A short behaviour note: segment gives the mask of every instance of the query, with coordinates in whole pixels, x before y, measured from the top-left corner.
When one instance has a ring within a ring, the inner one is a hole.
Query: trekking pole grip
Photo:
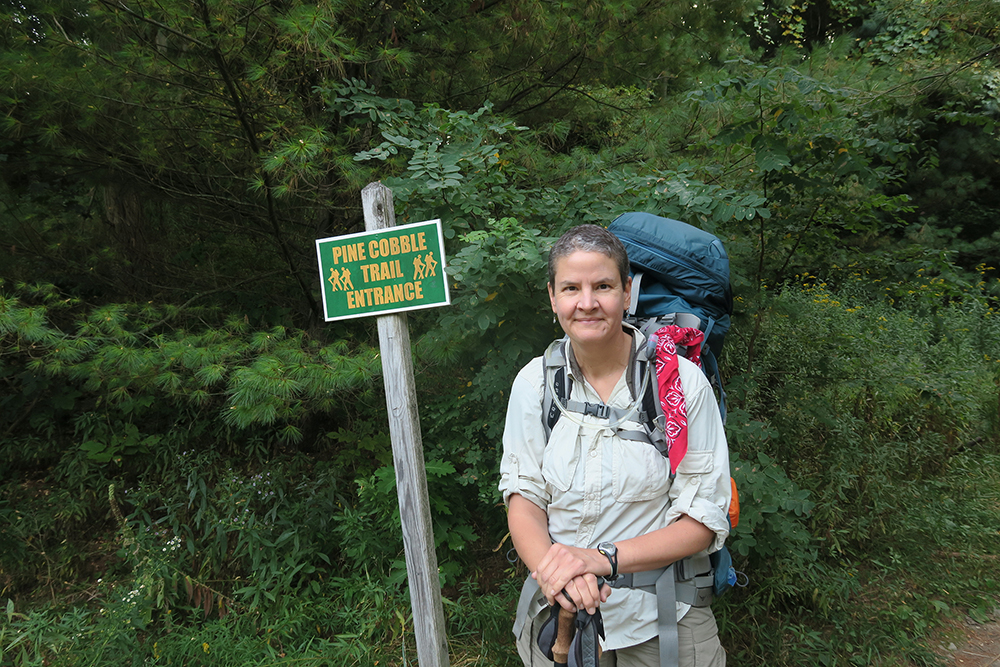
[[[555,667],[561,667],[567,665],[571,642],[575,633],[575,622],[576,614],[563,608],[560,608],[558,619],[558,629],[556,641],[552,649],[552,653]]]

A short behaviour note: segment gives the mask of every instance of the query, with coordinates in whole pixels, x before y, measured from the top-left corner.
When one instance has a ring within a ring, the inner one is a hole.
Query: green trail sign
[[[385,229],[317,240],[316,244],[326,321],[386,314],[451,304],[445,272],[445,261],[442,229],[440,219]]]

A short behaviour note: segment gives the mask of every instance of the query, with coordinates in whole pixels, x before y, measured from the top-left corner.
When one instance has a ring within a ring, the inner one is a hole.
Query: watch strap
[[[611,549],[607,549],[605,545],[609,543],[600,543],[597,548],[599,552],[607,558],[612,568],[611,574],[604,579],[611,584],[616,581],[620,576],[618,572],[618,562],[617,549],[613,543],[610,543]]]

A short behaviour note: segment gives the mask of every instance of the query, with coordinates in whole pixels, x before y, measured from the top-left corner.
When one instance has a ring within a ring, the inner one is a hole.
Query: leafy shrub
[[[850,564],[854,558],[875,558],[887,544],[913,551],[892,556],[899,563],[925,558],[928,545],[952,540],[958,531],[953,502],[938,495],[930,511],[926,494],[936,485],[953,490],[948,471],[971,449],[996,452],[1000,442],[994,421],[987,418],[998,406],[996,340],[1000,340],[1000,322],[984,289],[986,283],[945,283],[934,273],[906,284],[858,267],[848,267],[829,281],[810,276],[741,304],[744,314],[756,311],[761,333],[752,347],[747,335],[734,335],[724,358],[730,373],[743,370],[728,383],[732,405],[727,430],[734,458],[733,472],[741,491],[742,520],[730,541],[739,566],[746,567],[756,590],[734,596],[741,602],[780,599],[829,615],[858,591],[859,577]],[[982,531],[968,530],[968,539],[983,539]]]

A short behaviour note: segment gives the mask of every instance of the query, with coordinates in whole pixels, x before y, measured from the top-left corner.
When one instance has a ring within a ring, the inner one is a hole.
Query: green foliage
[[[931,275],[924,284],[929,298],[941,305],[921,318],[913,317],[924,309],[917,289],[909,289],[903,305],[872,290],[864,267],[855,266],[842,271],[843,285],[835,292],[824,282],[806,277],[803,284],[788,287],[773,301],[769,343],[754,356],[754,412],[769,414],[768,423],[778,432],[773,453],[793,479],[813,491],[817,509],[813,516],[814,525],[823,526],[828,547],[838,552],[864,545],[897,531],[898,490],[904,480],[917,480],[933,474],[967,443],[997,436],[983,422],[994,404],[992,346],[998,331],[988,302],[976,291],[967,292],[963,300],[946,303],[946,293]],[[892,293],[898,286],[887,284],[881,291]]]
[[[855,265],[838,273],[839,289],[806,275],[801,283],[787,286],[769,302],[767,345],[744,358],[750,371],[743,379],[743,409],[767,417],[759,428],[769,453],[796,482],[809,490],[816,505],[811,518],[814,529],[820,527],[828,549],[836,553],[866,549],[871,543],[906,530],[897,517],[905,508],[900,491],[908,482],[935,476],[953,455],[973,443],[997,440],[990,416],[996,401],[993,379],[997,368],[991,341],[995,340],[997,320],[989,303],[978,290],[966,291],[961,299],[940,279],[929,275],[922,284],[896,283],[873,277],[869,268]],[[743,428],[733,442],[739,452],[744,445]],[[907,294],[896,294],[905,285]]]
[[[125,5],[61,2],[0,10],[0,60],[10,81],[0,100],[0,231],[0,477],[0,587],[10,599],[0,637],[3,664],[274,664],[290,660],[328,664],[395,664],[414,660],[391,456],[371,322],[318,325],[313,239],[360,229],[359,188],[377,178],[393,188],[399,221],[443,219],[454,306],[411,316],[433,521],[453,654],[461,664],[515,664],[507,632],[518,580],[497,555],[507,530],[495,482],[507,389],[515,372],[557,334],[545,296],[545,253],[551,240],[573,223],[606,223],[625,210],[646,210],[687,221],[721,235],[733,260],[738,310],[723,363],[732,406],[728,430],[744,510],[730,546],[751,583],[715,605],[731,657],[742,665],[929,663],[925,637],[954,615],[992,609],[996,535],[979,527],[996,524],[998,411],[997,232],[995,2],[830,0],[700,3],[479,3],[392,6],[353,2],[261,6],[140,1]]]
[[[746,182],[767,206],[767,214],[747,225],[740,225],[741,215],[735,214],[728,227],[751,232],[752,236],[741,238],[735,234],[729,251],[736,256],[736,267],[755,283],[773,284],[787,280],[789,270],[802,265],[813,267],[853,256],[856,246],[866,246],[902,224],[901,215],[912,210],[905,195],[890,197],[883,192],[900,178],[898,163],[914,148],[896,136],[888,138],[879,135],[877,124],[873,129],[858,122],[858,87],[873,89],[870,95],[874,100],[880,85],[866,66],[840,66],[834,52],[815,55],[811,73],[798,65],[766,66],[746,61],[735,61],[712,84],[688,93],[688,99],[723,116],[723,122],[708,144],[738,180]],[[838,82],[820,68],[828,64],[837,67]],[[866,119],[875,113],[870,107],[863,112]]]
[[[0,301],[0,331],[7,333],[0,343],[13,359],[5,364],[20,381],[22,393],[5,399],[12,409],[42,403],[41,411],[32,418],[72,414],[75,434],[91,457],[104,462],[153,450],[163,437],[144,429],[165,427],[173,415],[167,403],[200,414],[221,412],[223,424],[242,429],[260,425],[281,427],[279,439],[290,444],[302,443],[310,414],[332,412],[340,406],[343,395],[365,389],[377,371],[375,352],[361,345],[354,351],[343,341],[324,346],[301,331],[290,334],[283,326],[255,332],[233,316],[220,327],[195,333],[181,330],[164,335],[151,332],[173,316],[172,308],[113,305],[78,314],[72,334],[55,327],[47,319],[49,308],[67,309],[72,300],[62,298],[52,286],[18,290],[23,294],[41,293],[41,305],[30,305],[11,294]],[[83,393],[103,396],[82,413],[74,408]],[[49,382],[47,378],[68,380],[70,390],[61,382]]]
[[[63,610],[53,606],[23,612],[8,598],[6,615],[0,622],[0,658],[14,667],[108,664],[160,664],[262,666],[294,660],[334,666],[412,661],[416,655],[412,618],[398,610],[407,604],[397,591],[383,588],[378,581],[363,577],[334,577],[320,585],[319,590],[286,599],[278,612],[268,618],[235,610],[220,618],[191,621],[197,614],[178,608],[170,610],[175,617],[162,630],[136,627],[147,599],[142,590],[102,584],[93,589],[101,606],[97,611]],[[517,655],[505,649],[507,625],[517,591],[509,584],[497,595],[485,595],[475,583],[465,582],[445,605],[453,660],[476,664],[514,667]]]
[[[338,514],[335,532],[348,561],[362,564],[367,573],[387,575],[388,585],[399,586],[405,582],[406,575],[399,504],[396,488],[396,474],[393,466],[385,466],[376,470],[372,475],[357,482],[358,489],[356,505]],[[469,547],[479,539],[472,525],[474,515],[472,511],[476,497],[465,489],[469,484],[456,475],[456,467],[451,462],[427,458],[425,465],[435,545],[438,554],[441,585],[455,585],[474,557]],[[442,447],[438,450],[453,455],[458,453]]]
[[[733,530],[732,552],[745,557],[752,553],[762,563],[772,559],[797,561],[790,568],[801,572],[805,564],[816,559],[816,553],[802,519],[811,513],[815,505],[809,498],[809,492],[798,488],[778,465],[762,451],[758,451],[756,463],[752,464],[736,459],[732,468],[741,500],[740,524]],[[732,421],[737,422],[741,415],[735,414]]]
[[[981,528],[995,501],[996,456],[1000,445],[997,412],[997,319],[986,281],[957,284],[938,276],[956,267],[924,257],[922,269],[889,258],[832,271],[827,281],[805,275],[754,305],[765,345],[747,349],[748,336],[735,335],[724,359],[731,372],[742,371],[729,385],[731,406],[727,431],[734,454],[733,473],[741,492],[741,520],[731,544],[738,568],[746,572],[751,583],[715,606],[725,632],[739,638],[736,656],[755,664],[870,664],[887,656],[857,652],[872,639],[917,662],[931,661],[927,646],[908,638],[931,634],[956,608],[989,606],[998,589],[989,559],[971,553],[997,553],[997,535]],[[781,628],[749,630],[744,619],[765,617],[776,608],[786,609]],[[959,578],[942,581],[942,568],[964,573]]]
[[[318,469],[306,479],[301,479],[303,461],[279,461],[251,475],[252,470],[222,470],[213,452],[181,451],[165,461],[152,478],[139,478],[137,488],[127,491],[128,502],[136,508],[129,521],[124,548],[138,579],[147,589],[156,590],[158,608],[181,602],[201,606],[208,617],[214,610],[223,617],[232,606],[255,610],[275,604],[279,595],[296,594],[304,588],[319,590],[318,568],[326,569],[340,553],[331,537],[333,518],[344,503],[331,468]],[[163,592],[168,588],[174,592],[173,600]]]

